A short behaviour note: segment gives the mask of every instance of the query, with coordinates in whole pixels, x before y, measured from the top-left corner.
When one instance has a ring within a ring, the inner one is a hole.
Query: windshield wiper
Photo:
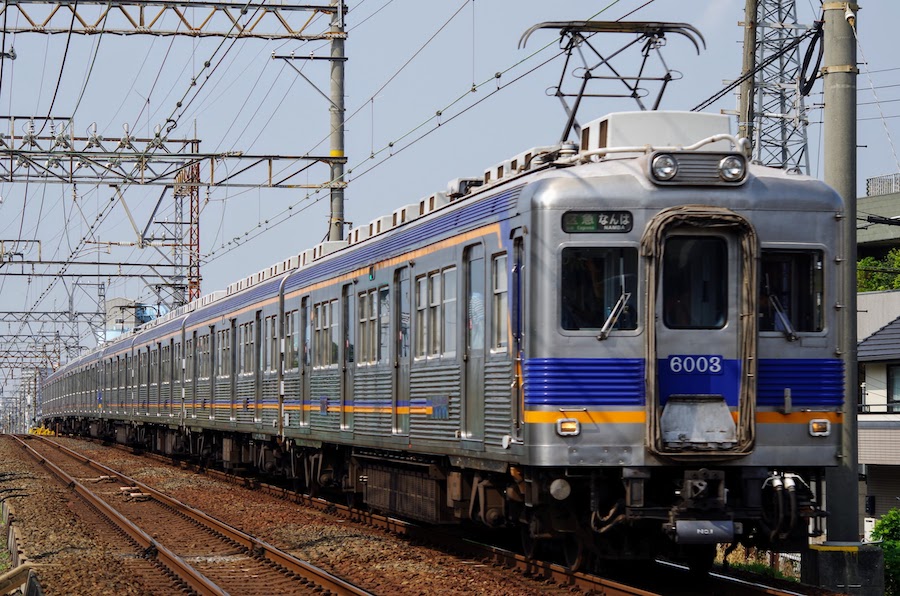
[[[776,324],[776,330],[780,330],[788,341],[791,342],[798,340],[799,338],[792,326],[790,321],[776,295],[771,294],[768,295],[769,301],[775,311],[776,317],[776,323],[780,322],[781,328],[778,329],[779,324]]]
[[[630,298],[631,294],[627,292],[623,292],[607,318],[598,335],[597,339],[602,341],[608,338],[612,329],[616,323],[619,317],[624,310],[625,306]]]

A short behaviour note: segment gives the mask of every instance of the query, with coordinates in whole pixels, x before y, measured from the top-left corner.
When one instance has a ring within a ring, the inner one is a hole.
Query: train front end
[[[711,562],[716,543],[742,543],[777,550],[800,551],[820,529],[819,495],[824,469],[839,462],[845,365],[837,345],[840,286],[850,271],[838,245],[842,205],[838,195],[817,180],[749,164],[738,141],[727,135],[727,118],[712,115],[661,112],[611,115],[585,127],[577,165],[548,171],[530,187],[532,234],[526,305],[533,326],[526,332],[523,392],[528,464],[522,472],[527,545],[548,537],[562,538],[571,564],[590,550],[604,557],[633,558],[669,553],[701,568]]]

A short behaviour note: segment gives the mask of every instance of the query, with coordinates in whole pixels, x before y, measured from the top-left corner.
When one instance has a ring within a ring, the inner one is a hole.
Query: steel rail
[[[296,492],[287,488],[260,482],[256,479],[201,467],[192,463],[121,445],[115,447],[131,453],[136,453],[162,463],[205,474],[210,477],[357,522],[418,541],[427,543],[508,569],[517,569],[524,573],[552,581],[560,585],[575,587],[587,592],[605,596],[660,596],[665,593],[641,588],[589,573],[573,572],[559,564],[528,558],[518,553],[490,545],[461,539],[455,535],[386,515],[360,510],[320,498]],[[806,593],[824,594],[828,592],[815,588],[809,593],[810,586],[798,584],[790,590],[752,582],[711,571],[709,579],[713,593],[746,594],[766,594],[776,596],[797,596]],[[687,568],[667,561],[656,561],[664,567]]]
[[[136,486],[143,492],[151,495],[156,501],[181,513],[198,523],[219,533],[255,554],[264,558],[312,581],[323,588],[339,595],[372,596],[370,592],[364,590],[313,565],[243,532],[157,490],[72,450],[46,437],[35,435],[31,439],[37,439],[54,447],[69,456],[107,475],[114,476],[131,486]]]
[[[115,525],[120,528],[143,549],[154,549],[158,560],[192,589],[201,595],[220,596],[226,594],[206,577],[175,554],[160,544],[78,481],[28,445],[19,437],[11,435],[31,456],[38,460],[39,464],[47,468],[83,499],[111,521]],[[122,478],[117,473],[112,475]]]

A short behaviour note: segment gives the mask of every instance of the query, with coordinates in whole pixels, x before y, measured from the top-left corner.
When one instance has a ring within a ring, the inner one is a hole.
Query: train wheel
[[[581,567],[584,561],[584,541],[575,533],[568,533],[563,539],[563,548],[566,566],[572,571],[578,571]]]
[[[523,524],[521,527],[521,541],[523,553],[526,558],[531,559],[535,558],[539,549],[540,543],[540,539],[534,537],[528,524]]]

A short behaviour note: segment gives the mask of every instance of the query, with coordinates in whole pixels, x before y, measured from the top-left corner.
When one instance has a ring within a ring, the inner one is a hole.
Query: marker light
[[[580,422],[576,419],[567,418],[565,419],[558,419],[556,425],[557,433],[561,436],[574,436],[580,434]]]
[[[830,421],[823,419],[814,419],[809,422],[809,431],[811,436],[829,436],[831,431],[831,425]]]
[[[653,158],[653,162],[650,168],[653,172],[653,176],[658,180],[671,180],[678,172],[678,163],[676,163],[675,158],[664,153]]]
[[[744,160],[737,156],[731,155],[723,158],[719,163],[719,175],[724,181],[731,182],[736,182],[742,179],[746,172],[746,168]]]

